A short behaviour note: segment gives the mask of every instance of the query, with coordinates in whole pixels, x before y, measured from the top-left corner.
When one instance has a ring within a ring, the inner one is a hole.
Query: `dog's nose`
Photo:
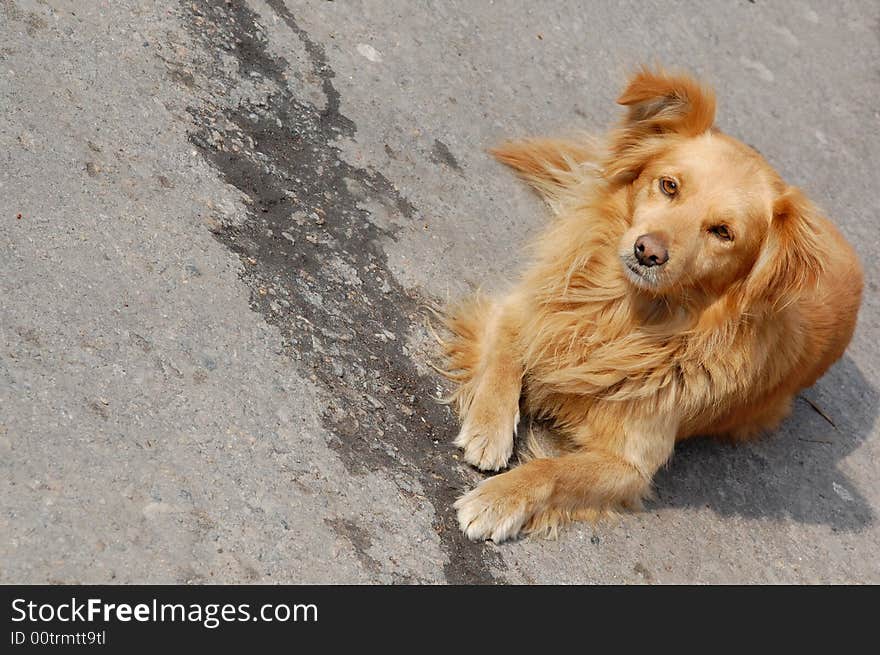
[[[657,234],[646,234],[639,237],[636,241],[634,247],[634,253],[636,258],[640,264],[647,267],[664,265],[669,259],[667,247],[663,238]]]

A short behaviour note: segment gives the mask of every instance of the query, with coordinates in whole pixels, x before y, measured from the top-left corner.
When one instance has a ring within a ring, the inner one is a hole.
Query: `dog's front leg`
[[[462,407],[462,427],[454,443],[463,449],[465,461],[483,470],[498,470],[506,466],[513,451],[515,430],[519,419],[519,401],[522,388],[523,366],[516,342],[517,322],[517,306],[515,298],[511,297],[502,302],[493,305],[479,334],[477,343],[473,345],[478,357],[472,380],[468,381],[469,389],[468,398]]]
[[[579,451],[559,457],[532,460],[506,473],[487,479],[455,503],[460,527],[470,539],[491,539],[496,542],[517,536],[521,532],[541,532],[553,535],[560,524],[586,517],[614,508],[639,506],[642,498],[648,493],[653,475],[672,453],[676,434],[674,421],[653,418],[645,421],[630,421],[608,438],[601,439],[591,438]]]

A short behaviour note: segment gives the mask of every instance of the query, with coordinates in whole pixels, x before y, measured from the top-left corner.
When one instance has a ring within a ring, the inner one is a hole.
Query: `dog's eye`
[[[671,178],[664,177],[659,179],[659,187],[662,193],[670,198],[675,196],[678,192],[679,186],[677,181]]]
[[[708,231],[720,239],[726,241],[733,241],[733,234],[731,230],[725,225],[717,225],[710,228]]]

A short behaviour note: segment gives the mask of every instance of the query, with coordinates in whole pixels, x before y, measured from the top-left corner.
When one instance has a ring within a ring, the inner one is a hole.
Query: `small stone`
[[[384,409],[385,405],[380,401],[374,397],[368,394],[365,394],[365,397],[372,406],[376,409]]]

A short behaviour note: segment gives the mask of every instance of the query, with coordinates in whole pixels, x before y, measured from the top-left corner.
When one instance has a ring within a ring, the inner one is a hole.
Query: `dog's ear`
[[[628,85],[618,99],[618,103],[629,108],[624,126],[651,134],[672,132],[695,137],[711,128],[715,117],[715,97],[713,92],[692,77],[681,74],[671,74],[660,69],[653,71],[647,68],[642,68],[630,78]]]
[[[692,77],[682,74],[672,74],[660,69],[653,70],[644,67],[633,75],[617,102],[629,109],[620,127],[612,135],[609,161],[606,166],[606,175],[610,178],[628,182],[636,177],[648,160],[662,148],[665,137],[671,134],[686,136],[696,136],[709,130],[714,123],[716,102],[713,91]]]
[[[799,294],[815,285],[824,268],[822,256],[823,249],[817,224],[818,210],[796,187],[789,187],[778,197],[773,206],[773,214],[764,243],[754,266],[746,281],[746,292],[750,300],[764,300],[776,306],[788,304]]]

